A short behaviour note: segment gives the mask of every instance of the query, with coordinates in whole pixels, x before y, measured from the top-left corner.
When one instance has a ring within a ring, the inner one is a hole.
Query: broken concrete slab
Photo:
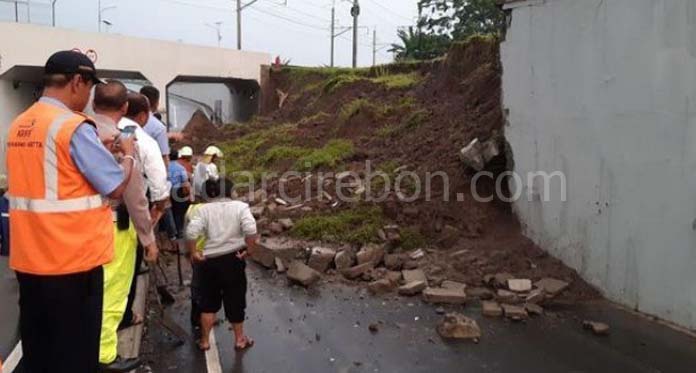
[[[374,266],[372,262],[368,262],[366,263],[342,270],[341,273],[343,276],[349,279],[356,279],[372,269]]]
[[[585,320],[582,325],[583,325],[583,328],[587,330],[591,330],[595,335],[604,336],[609,334],[610,328],[608,324],[600,322]]]
[[[386,268],[392,270],[398,271],[402,269],[403,264],[404,260],[403,256],[399,254],[386,254],[384,257],[384,263]]]
[[[476,171],[481,171],[485,166],[485,162],[481,154],[481,144],[478,138],[475,138],[460,150],[459,157],[466,167],[470,168]]]
[[[426,283],[427,284],[428,283],[427,278],[423,270],[417,269],[413,269],[415,270],[406,270],[402,271],[402,275],[404,279],[405,283],[408,283],[416,281],[421,281]]]
[[[482,304],[482,313],[484,316],[491,317],[499,317],[503,315],[503,310],[502,308],[497,302],[493,301],[484,301],[480,304]]]
[[[548,296],[552,297],[556,296],[565,290],[569,285],[569,283],[564,281],[552,278],[544,278],[533,284],[537,287],[544,290]]]
[[[544,290],[542,289],[533,289],[527,296],[525,300],[526,303],[531,304],[538,304],[542,303],[545,299],[546,298],[546,294]]]
[[[507,281],[516,277],[509,273],[498,273],[496,274],[488,275],[484,276],[484,281],[489,285],[498,288],[502,288],[507,289],[508,286]]]
[[[395,284],[387,278],[385,278],[378,280],[374,281],[368,284],[368,290],[374,295],[380,295],[388,293],[394,290]]]
[[[355,256],[352,251],[346,250],[342,250],[336,254],[335,259],[335,263],[336,269],[340,271],[352,267],[355,263]]]
[[[515,321],[519,321],[527,319],[529,316],[525,308],[522,306],[507,304],[502,304],[501,306],[503,310],[506,317]]]
[[[325,272],[331,265],[334,261],[336,254],[335,250],[329,248],[317,247],[313,247],[308,262],[308,266],[317,271],[321,273]]]
[[[380,264],[383,260],[385,253],[384,247],[374,244],[370,244],[360,249],[356,255],[358,264],[363,264],[368,262],[372,262],[376,266]]]
[[[444,316],[444,317],[437,327],[437,333],[443,338],[472,340],[476,342],[481,338],[481,331],[476,321],[461,314],[457,313],[451,313]]]
[[[321,276],[320,273],[299,261],[293,261],[290,265],[287,272],[287,278],[293,282],[298,283],[306,287],[310,286],[320,280]]]
[[[447,289],[458,290],[464,292],[466,292],[467,285],[463,283],[458,282],[449,280],[444,280],[440,285],[440,287]]]
[[[466,303],[466,293],[457,290],[438,288],[426,288],[423,292],[423,300],[428,303],[443,304],[462,304]]]
[[[267,268],[275,268],[275,258],[278,257],[284,260],[285,263],[288,263],[295,259],[299,253],[303,251],[302,247],[298,247],[296,243],[290,240],[275,238],[271,238],[262,241],[252,252],[251,259]]]
[[[413,260],[417,260],[423,258],[425,255],[425,251],[422,249],[418,249],[409,253],[409,258]]]
[[[494,298],[494,293],[490,290],[486,288],[480,287],[467,287],[466,292],[469,297],[476,298],[483,300],[489,300]]]
[[[385,278],[389,279],[391,281],[395,284],[401,283],[400,282],[402,278],[402,275],[400,271],[387,271]]]
[[[526,304],[525,303],[525,308],[529,314],[534,315],[543,315],[544,312],[542,307],[536,304],[530,303]]]
[[[532,288],[532,284],[531,280],[527,279],[509,279],[507,282],[507,286],[509,290],[514,292],[519,293],[529,292]]]
[[[275,257],[274,262],[275,260],[276,271],[279,273],[284,273],[288,270],[287,269],[281,258],[277,257]]]
[[[400,295],[409,296],[413,296],[419,294],[427,288],[427,284],[423,281],[413,281],[399,287],[398,291]]]
[[[517,294],[513,292],[507,290],[501,289],[499,289],[496,294],[495,298],[498,302],[502,303],[511,304],[519,303],[519,298]]]

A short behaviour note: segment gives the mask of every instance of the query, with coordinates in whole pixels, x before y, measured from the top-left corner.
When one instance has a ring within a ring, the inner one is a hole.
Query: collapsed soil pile
[[[214,131],[202,126],[188,130],[198,144],[218,143],[224,146],[227,172],[249,171],[256,177],[265,172],[301,171],[310,173],[272,178],[264,188],[243,197],[252,201],[264,235],[311,240],[305,245],[321,245],[356,251],[370,243],[383,245],[389,253],[406,255],[419,248],[428,248],[416,264],[436,283],[451,279],[477,288],[493,274],[510,273],[513,277],[535,280],[550,277],[566,281],[571,286],[557,299],[568,302],[597,297],[597,292],[578,277],[577,273],[550,256],[524,236],[509,204],[500,201],[478,202],[471,193],[474,173],[462,164],[458,152],[475,138],[484,141],[502,136],[504,121],[501,105],[501,72],[498,41],[486,38],[474,38],[454,45],[446,58],[423,63],[403,64],[362,70],[287,68],[270,74],[272,92],[264,92],[278,97],[253,123],[233,125]],[[419,193],[413,201],[403,195],[416,195],[417,183],[405,181],[404,193],[391,190],[384,200],[347,202],[338,197],[336,185],[345,178],[349,195],[366,196],[365,180],[369,161],[372,171],[382,172],[394,179],[407,172],[424,180],[427,174],[438,173],[447,177],[431,177],[430,194]],[[472,189],[483,197],[492,195],[495,189],[494,180],[482,177]],[[281,185],[293,197],[309,190],[311,196],[295,202],[277,199]],[[503,153],[488,168],[497,174],[510,162]],[[335,172],[333,176],[316,176],[320,172]]]

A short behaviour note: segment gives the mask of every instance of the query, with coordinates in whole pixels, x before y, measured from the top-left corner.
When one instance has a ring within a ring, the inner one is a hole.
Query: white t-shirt
[[[127,118],[123,118],[118,124],[119,129],[123,129],[130,126],[136,126],[134,134],[138,144],[138,152],[142,167],[140,171],[145,175],[148,189],[150,193],[150,201],[155,202],[169,198],[171,185],[167,178],[167,170],[158,143],[150,136],[135,122]]]
[[[193,180],[194,192],[196,196],[202,196],[203,194],[204,185],[207,180],[218,180],[220,176],[216,164],[212,162],[208,163],[203,161],[199,161],[194,170]]]
[[[245,247],[245,237],[257,234],[256,222],[250,211],[249,204],[225,198],[202,204],[199,208],[192,210],[189,223],[186,228],[186,237],[190,240],[196,240],[200,237],[206,238],[203,254],[209,258],[215,257],[238,251]]]

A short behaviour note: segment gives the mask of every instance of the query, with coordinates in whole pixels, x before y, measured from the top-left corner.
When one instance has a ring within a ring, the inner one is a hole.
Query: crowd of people
[[[225,155],[217,146],[210,146],[197,158],[189,145],[170,150],[170,140],[183,145],[184,139],[180,134],[169,134],[159,115],[160,92],[149,85],[134,93],[118,80],[101,81],[91,60],[79,52],[61,51],[52,55],[46,63],[41,98],[12,122],[7,139],[7,178],[0,178],[0,254],[8,255],[19,285],[20,334],[23,350],[22,366],[25,372],[129,372],[141,364],[138,358],[123,358],[118,355],[118,330],[144,323],[143,316],[133,312],[138,277],[159,260],[159,242],[171,242],[177,255],[188,252],[193,268],[191,287],[191,320],[194,327],[200,327],[199,348],[204,351],[210,348],[209,337],[216,315],[224,304],[226,320],[232,323],[237,349],[250,348],[254,343],[244,332],[246,286],[245,257],[254,249],[257,239],[256,223],[247,204],[232,199],[233,183],[221,174],[217,164]],[[157,239],[158,230],[166,235],[164,241]]]

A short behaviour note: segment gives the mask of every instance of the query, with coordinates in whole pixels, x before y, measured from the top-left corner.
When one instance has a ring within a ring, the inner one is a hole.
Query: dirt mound
[[[552,276],[572,283],[565,296],[571,300],[596,297],[597,293],[584,283],[577,274],[546,254],[523,235],[509,204],[496,199],[491,202],[478,202],[472,194],[472,173],[464,168],[458,152],[473,139],[487,140],[502,133],[504,120],[501,104],[501,71],[498,39],[475,37],[464,43],[455,43],[445,59],[424,63],[358,70],[287,68],[270,74],[269,94],[283,93],[289,95],[282,108],[267,112],[246,128],[216,132],[217,139],[237,140],[247,134],[285,126],[282,138],[284,155],[305,154],[304,149],[323,147],[337,139],[349,141],[354,147],[350,157],[345,158],[337,171],[351,170],[363,175],[367,159],[374,168],[396,177],[398,170],[412,172],[423,180],[436,173],[445,177],[431,177],[430,193],[407,202],[395,192],[378,204],[389,222],[423,238],[426,245],[437,248],[425,264],[443,271],[443,277],[460,280],[474,286],[479,285],[485,274],[506,272],[535,279]],[[329,203],[307,201],[303,210],[278,210],[261,220],[264,225],[287,215],[296,219],[322,211],[332,211]],[[474,189],[482,196],[490,196],[495,189],[494,179],[482,178]],[[212,128],[190,129],[196,139],[209,140]],[[253,143],[257,158],[263,158],[270,145]],[[273,164],[282,166],[282,171],[297,164],[294,158]],[[507,161],[503,154],[496,160],[497,172],[504,170]],[[289,188],[299,193],[304,186],[298,181]],[[466,254],[451,260],[450,253],[466,250]],[[274,195],[273,184],[267,193]]]
[[[221,131],[202,111],[197,110],[186,125],[183,132],[189,145],[193,147],[194,154],[201,154],[209,144],[219,139]]]

